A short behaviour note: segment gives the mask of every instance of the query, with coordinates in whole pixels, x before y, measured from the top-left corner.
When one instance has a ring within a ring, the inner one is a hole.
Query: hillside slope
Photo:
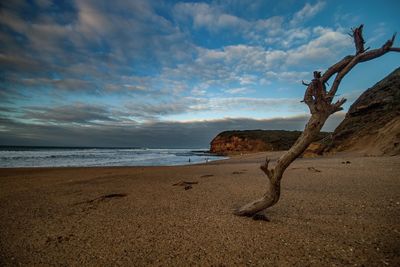
[[[332,143],[327,151],[359,151],[371,155],[396,155],[400,154],[400,67],[385,78],[364,92],[354,103],[350,108],[344,120],[335,130],[332,137]]]

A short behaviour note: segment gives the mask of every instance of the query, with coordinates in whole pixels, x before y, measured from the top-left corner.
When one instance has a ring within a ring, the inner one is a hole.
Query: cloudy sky
[[[380,46],[395,32],[400,32],[400,2],[396,0],[360,1],[322,0],[318,1],[270,0],[163,1],[159,0],[77,0],[73,1],[29,0],[13,0],[0,2],[0,145],[118,146],[207,148],[210,140],[220,131],[232,129],[273,129],[302,130],[307,119],[308,109],[301,101],[305,89],[300,80],[310,80],[315,69],[322,71],[346,55],[354,53],[352,41],[348,34],[351,27],[365,23],[364,33],[367,45],[373,48]],[[375,60],[358,65],[343,81],[338,94],[349,99],[346,109],[361,93],[399,66],[400,54],[392,53]],[[345,114],[338,113],[327,124],[324,130],[333,130]]]

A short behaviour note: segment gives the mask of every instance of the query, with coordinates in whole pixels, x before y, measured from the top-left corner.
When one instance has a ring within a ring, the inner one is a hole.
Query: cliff
[[[228,154],[256,152],[265,151],[276,151],[289,149],[297,139],[302,131],[267,130],[246,130],[244,131],[226,131],[217,135],[211,142],[210,152],[224,155]],[[317,140],[324,138],[328,133],[322,132]]]
[[[327,151],[358,151],[372,155],[400,155],[400,67],[385,78],[364,92],[354,103],[350,108],[344,120],[335,130],[332,137],[332,142]]]

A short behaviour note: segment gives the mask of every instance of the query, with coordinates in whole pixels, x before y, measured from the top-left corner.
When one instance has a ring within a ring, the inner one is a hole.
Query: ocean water
[[[184,165],[202,163],[226,158],[209,154],[207,149],[153,149],[131,148],[78,148],[24,147],[0,147],[0,168],[27,167],[79,167],[102,166],[161,166]]]

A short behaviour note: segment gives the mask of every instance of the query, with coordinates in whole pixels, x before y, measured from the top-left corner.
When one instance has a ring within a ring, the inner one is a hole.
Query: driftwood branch
[[[270,158],[269,160],[267,156],[265,163],[263,164],[265,165],[261,165],[260,168],[268,177],[270,180],[273,176],[273,169],[269,169],[268,164],[269,166]]]
[[[356,54],[359,54],[364,52],[364,46],[365,42],[363,36],[362,37],[363,26],[365,25],[361,24],[360,26],[354,29],[352,29],[353,34],[352,35],[356,49]]]
[[[343,99],[337,101],[336,103],[332,105],[332,114],[338,111],[344,110],[343,109],[342,105],[348,100],[344,98],[341,98]]]
[[[337,74],[328,95],[332,97],[335,95],[339,87],[341,81],[346,74],[355,66],[359,63],[371,60],[381,56],[390,51],[399,51],[398,48],[392,48],[395,38],[396,34],[394,34],[391,39],[390,39],[380,48],[375,49],[368,51],[362,50],[364,51],[359,53],[353,57],[345,64],[334,70]]]
[[[351,35],[353,38],[356,50],[354,55],[348,55],[330,67],[322,74],[318,71],[314,71],[312,81],[309,83],[302,82],[307,88],[302,102],[306,103],[310,110],[311,116],[303,132],[292,147],[278,159],[273,168],[269,167],[270,161],[267,157],[265,163],[259,168],[267,175],[269,179],[267,190],[263,197],[245,205],[234,212],[237,216],[252,216],[258,212],[270,207],[277,203],[280,197],[280,184],[283,174],[286,169],[295,159],[301,155],[317,135],[330,115],[343,109],[343,105],[346,101],[345,97],[333,103],[332,102],[342,80],[349,71],[359,63],[371,60],[381,56],[390,51],[396,52],[400,52],[400,47],[393,47],[396,35],[395,34],[379,48],[371,50],[364,49],[363,24],[358,27],[353,29]],[[325,85],[330,78],[336,75],[331,87],[328,92]]]
[[[302,80],[302,84],[305,86],[309,86],[309,83],[307,83]]]

